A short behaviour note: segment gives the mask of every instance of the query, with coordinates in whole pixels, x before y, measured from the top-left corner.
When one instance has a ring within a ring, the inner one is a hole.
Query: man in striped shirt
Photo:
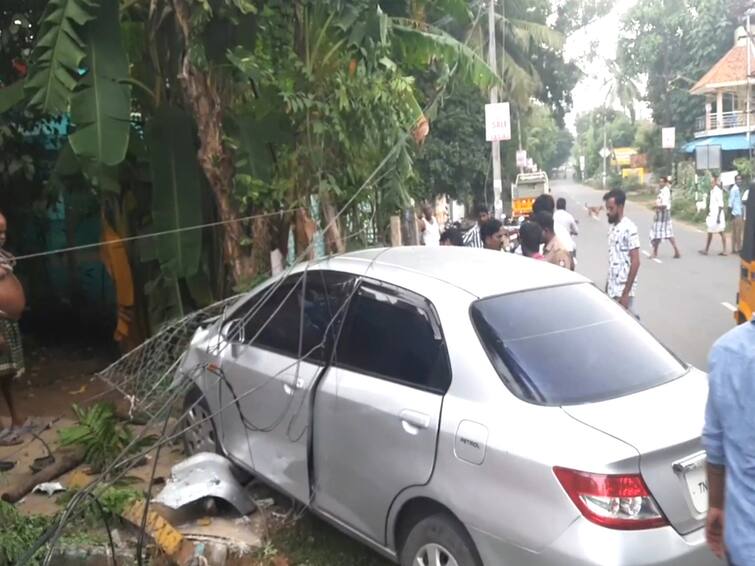
[[[475,226],[464,235],[464,246],[478,248],[484,248],[484,243],[480,235],[480,227],[489,221],[490,217],[489,210],[485,205],[478,205],[476,209],[477,217],[478,220]]]

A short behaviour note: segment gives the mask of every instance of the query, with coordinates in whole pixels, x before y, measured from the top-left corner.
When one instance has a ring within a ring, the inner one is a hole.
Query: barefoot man
[[[719,184],[717,179],[714,179],[712,188],[709,195],[708,206],[709,211],[706,219],[707,231],[707,240],[705,248],[699,252],[703,255],[708,255],[710,247],[714,234],[720,234],[722,243],[722,251],[718,254],[726,257],[726,239],[725,232],[726,226],[724,212],[724,200],[723,191]]]
[[[674,250],[674,258],[681,258],[674,236],[671,215],[671,189],[668,177],[663,176],[661,179],[659,192],[655,204],[655,217],[650,236],[653,251],[652,258],[657,258],[658,250],[660,244],[662,240],[669,240]]]

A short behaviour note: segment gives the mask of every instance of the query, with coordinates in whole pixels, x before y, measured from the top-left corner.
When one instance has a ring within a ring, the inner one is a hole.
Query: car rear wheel
[[[472,541],[468,534],[458,522],[447,514],[436,514],[421,520],[412,527],[401,550],[400,561],[401,566],[482,566]]]
[[[184,445],[186,454],[190,456],[202,452],[220,453],[215,426],[209,406],[198,388],[193,387],[185,397],[184,406],[185,417],[184,422],[185,430],[183,436]]]

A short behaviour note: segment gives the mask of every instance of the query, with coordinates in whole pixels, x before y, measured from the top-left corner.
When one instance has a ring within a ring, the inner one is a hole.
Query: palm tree
[[[608,89],[606,97],[606,101],[612,105],[617,102],[622,108],[628,112],[633,124],[636,118],[635,103],[641,99],[641,94],[639,88],[632,77],[626,74],[622,68],[615,60],[608,61],[608,68],[610,76],[606,82]]]

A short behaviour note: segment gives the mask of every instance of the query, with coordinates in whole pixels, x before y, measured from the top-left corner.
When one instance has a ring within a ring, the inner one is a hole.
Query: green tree
[[[576,159],[581,155],[585,155],[586,165],[585,177],[592,177],[602,169],[602,159],[599,152],[603,146],[604,130],[608,148],[632,146],[635,140],[637,128],[625,114],[612,109],[605,109],[601,108],[577,117],[576,124],[577,136],[573,154]]]
[[[702,100],[689,94],[690,82],[698,79],[733,46],[734,32],[748,3],[743,0],[646,0],[635,4],[623,19],[617,55],[617,62],[623,76],[635,79],[647,75],[647,100],[652,110],[655,124],[676,126],[678,140],[692,136],[695,119],[703,110]]]
[[[185,123],[174,131],[198,131],[196,158],[214,200],[217,215],[224,223],[221,249],[232,280],[238,282],[264,270],[270,242],[265,224],[254,225],[254,234],[239,220],[243,213],[267,210],[286,200],[288,206],[305,203],[311,193],[335,201],[339,188],[358,185],[380,151],[396,142],[398,125],[405,129],[422,118],[409,70],[430,53],[448,68],[457,68],[470,80],[486,86],[497,80],[482,58],[446,32],[410,18],[389,18],[375,1],[306,0],[253,2],[249,0],[122,2],[115,0],[50,0],[40,20],[29,59],[31,69],[22,89],[27,107],[43,115],[69,113],[76,126],[69,144],[95,188],[119,192],[118,169],[124,164],[133,130],[129,125],[130,110],[138,108],[147,130],[147,138],[134,140],[133,146],[154,143],[152,121],[183,119]],[[152,160],[153,180],[168,185],[152,187],[186,206],[169,216],[156,207],[153,219],[183,226],[199,206],[200,179],[192,181],[191,199],[176,193],[190,190],[174,174],[154,174],[154,169],[195,161],[184,153],[192,147],[175,137],[161,138],[177,144],[169,159]],[[449,1],[433,6],[464,24],[470,12],[459,13],[464,3]],[[198,262],[161,263],[162,268],[175,277],[175,265],[183,265],[180,275],[192,276]],[[409,156],[404,150],[391,169],[408,174]],[[275,60],[283,65],[280,75],[265,74]],[[345,165],[346,174],[337,180],[331,164]],[[294,144],[274,139],[280,132],[291,134]],[[270,175],[289,167],[289,177]],[[252,254],[245,253],[246,243],[252,241]],[[229,65],[227,53],[235,54]]]

